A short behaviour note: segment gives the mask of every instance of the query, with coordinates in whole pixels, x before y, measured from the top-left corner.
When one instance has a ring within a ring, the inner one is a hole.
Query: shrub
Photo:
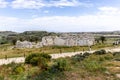
[[[39,61],[41,58],[41,57],[46,59],[46,61],[50,61],[51,57],[50,55],[41,53],[42,54],[35,53],[34,54],[30,54],[30,55],[26,57],[25,62],[25,63],[35,65],[33,66],[37,66]]]
[[[12,70],[14,74],[19,74],[24,72],[25,68],[20,64],[18,65],[15,66],[15,68],[14,66]]]
[[[34,65],[32,66],[37,66],[38,64],[39,57],[34,57],[30,60],[30,64]]]
[[[41,70],[47,70],[48,68],[48,63],[47,65],[48,60],[42,57],[40,57],[38,61],[38,65]]]
[[[72,59],[76,61],[80,61],[84,60],[85,56],[84,56],[80,54],[75,54],[77,55],[72,56]]]
[[[65,71],[70,69],[70,65],[68,63],[66,59],[61,58],[57,60],[55,65],[53,65],[54,69],[60,71]]]
[[[85,52],[83,55],[83,56],[88,57],[90,54],[91,53]]]
[[[106,52],[103,48],[102,50],[96,51],[92,54],[101,55],[106,54]]]
[[[48,61],[50,61],[51,57],[50,55],[42,53],[42,54],[39,55],[44,58]]]
[[[77,54],[73,56],[72,57],[73,60],[77,61],[81,61],[88,57],[90,54],[91,53],[86,52],[82,55],[83,54]]]
[[[32,53],[34,54],[31,54],[25,58],[25,63],[30,64],[30,60],[35,57],[38,57],[40,55],[36,53]]]

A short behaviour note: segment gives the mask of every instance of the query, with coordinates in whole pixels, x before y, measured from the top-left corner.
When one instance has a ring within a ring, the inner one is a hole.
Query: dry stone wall
[[[39,48],[45,46],[55,46],[53,45],[60,46],[89,46],[94,45],[94,37],[92,35],[88,35],[84,34],[85,35],[79,35],[75,36],[77,35],[71,36],[71,35],[59,37],[55,36],[47,36],[43,37],[41,42],[35,43],[27,41],[22,41],[24,42],[18,41],[17,40],[16,47],[17,48],[34,48],[32,47],[37,48]]]

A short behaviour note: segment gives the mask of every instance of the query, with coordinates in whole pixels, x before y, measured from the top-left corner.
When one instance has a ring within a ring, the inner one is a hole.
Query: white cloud
[[[47,5],[50,6],[61,7],[70,6],[79,6],[80,4],[81,3],[76,0],[69,1],[67,0],[61,0],[59,1],[51,1],[50,4]]]
[[[96,15],[87,15],[85,16],[70,17],[68,16],[56,16],[46,17],[42,17],[30,19],[25,19],[27,20],[17,18],[7,17],[0,17],[1,20],[2,18],[2,21],[0,21],[0,30],[7,30],[18,31],[35,30],[39,30],[56,31],[64,32],[73,31],[71,32],[78,31],[97,31],[114,30],[120,30],[120,21],[119,23],[120,19],[120,15],[118,16]]]
[[[120,15],[120,9],[115,7],[102,7],[98,8],[100,10],[99,14],[110,15]]]
[[[120,21],[119,23],[120,19],[120,10],[119,8],[107,7],[101,7],[100,9],[99,7],[99,12],[94,15],[75,16],[72,17],[68,16],[53,16],[39,17],[36,15],[31,19],[23,19],[12,17],[8,17],[0,16],[0,30],[7,30],[18,31],[35,30],[39,30],[56,31],[66,32],[70,31],[69,32],[73,31],[71,32],[78,31],[98,31],[115,30],[120,30]]]
[[[118,11],[118,8],[112,7],[104,7],[106,6],[98,8],[102,11]]]
[[[68,0],[55,0],[57,1],[53,0],[49,1],[50,2],[43,0],[16,0],[12,2],[11,6],[14,8],[18,8],[22,9],[20,8],[33,9],[38,9],[44,7],[71,7],[82,6],[86,7],[91,6],[93,5],[89,3],[83,3],[77,0],[70,0],[72,1]]]
[[[0,8],[4,8],[7,7],[8,3],[8,2],[4,0],[0,0]]]
[[[34,9],[38,9],[45,6],[45,4],[40,1],[34,0],[16,0],[12,2],[11,6],[14,8],[21,8]]]

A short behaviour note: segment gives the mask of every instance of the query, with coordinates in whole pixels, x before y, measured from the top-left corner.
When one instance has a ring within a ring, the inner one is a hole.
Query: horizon
[[[102,33],[102,32],[120,32],[119,30],[116,30],[115,31],[114,30],[113,31],[111,30],[111,31],[88,31],[88,32],[87,31],[84,31],[84,32],[55,32],[55,31],[46,31],[46,32],[54,32],[54,33],[98,33],[101,32]],[[8,29],[7,31],[0,31],[0,32],[15,32],[15,33],[23,33],[23,32],[27,32],[27,31],[17,32],[17,31],[9,31]],[[39,32],[39,31],[44,31],[44,30],[32,30],[33,32],[37,32],[38,31]],[[29,32],[29,31],[28,31]]]
[[[119,31],[120,29],[120,0],[0,0],[0,23],[0,30],[3,31],[12,31],[19,32],[30,31],[34,31],[39,30],[39,31],[58,32],[92,32],[111,31]]]

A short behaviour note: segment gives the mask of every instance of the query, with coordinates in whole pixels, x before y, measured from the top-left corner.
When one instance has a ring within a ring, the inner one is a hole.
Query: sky
[[[120,0],[0,0],[0,31],[13,31],[17,32],[30,31],[41,31],[60,32],[83,32],[110,31],[119,31],[120,29]]]

